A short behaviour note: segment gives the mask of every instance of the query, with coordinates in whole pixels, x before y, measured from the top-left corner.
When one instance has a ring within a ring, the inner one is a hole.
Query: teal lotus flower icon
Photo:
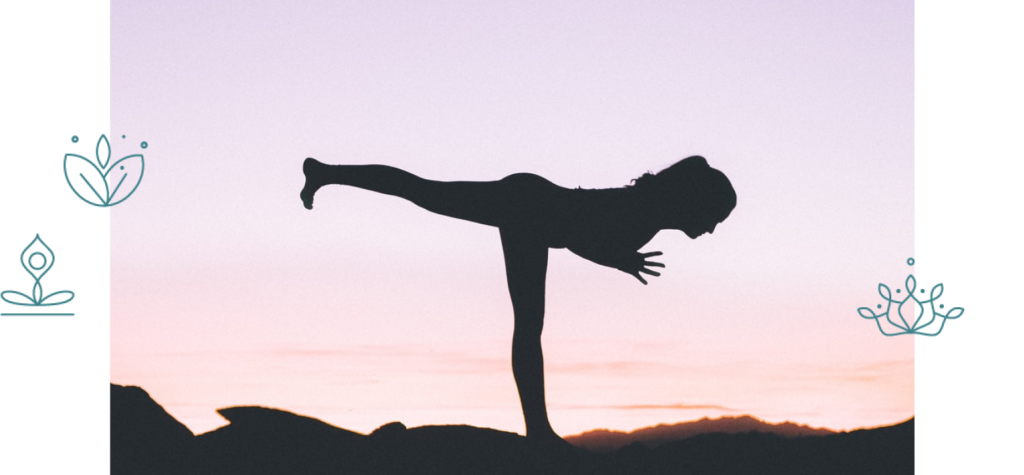
[[[937,336],[942,330],[947,320],[959,318],[964,312],[963,307],[956,307],[943,313],[944,304],[938,304],[936,309],[937,300],[942,296],[945,287],[941,283],[932,287],[928,299],[922,300],[917,297],[917,291],[924,295],[926,289],[918,289],[916,277],[909,274],[904,283],[904,289],[896,289],[898,293],[905,289],[906,297],[901,300],[893,299],[893,294],[889,287],[884,284],[880,283],[878,287],[878,293],[886,303],[885,312],[877,314],[871,308],[865,307],[858,308],[858,312],[862,318],[875,320],[881,333],[886,336],[895,336],[907,334],[916,334],[926,336]],[[936,329],[933,325],[938,318],[942,320]],[[911,257],[906,263],[913,265],[915,260]],[[888,325],[881,324],[883,316]],[[883,304],[878,304],[876,308],[881,309]]]
[[[10,304],[25,306],[51,306],[60,305],[71,301],[74,297],[74,293],[70,291],[59,291],[45,296],[40,280],[52,267],[55,261],[55,254],[37,234],[30,244],[24,249],[21,255],[21,262],[23,267],[34,279],[34,283],[31,296],[15,291],[5,291],[0,294],[0,299]]]
[[[64,169],[67,182],[77,196],[84,201],[97,207],[107,207],[119,204],[132,195],[141,182],[144,171],[144,157],[140,154],[129,155],[111,163],[111,147],[106,136],[102,134],[96,145],[95,161],[76,154],[66,153],[64,160]]]

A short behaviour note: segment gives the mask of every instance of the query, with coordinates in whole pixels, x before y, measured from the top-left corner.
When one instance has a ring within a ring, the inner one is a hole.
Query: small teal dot
[[[940,304],[940,309],[944,308],[944,305],[942,304]]]
[[[78,136],[77,135],[73,136],[72,139],[71,139],[73,143],[77,143],[79,140]]]
[[[925,289],[921,289],[921,291],[920,291],[922,294],[925,293]]]
[[[907,263],[912,266],[913,265],[915,264],[915,260],[912,258],[908,258]]]
[[[144,141],[141,143],[141,147],[144,149],[146,149],[148,147],[148,143]]]
[[[897,293],[901,293],[901,289],[897,289],[896,291]]]
[[[878,304],[877,307],[878,308],[880,309],[882,307],[881,304]]]
[[[126,136],[124,135],[122,135],[122,139],[126,138]]]
[[[119,169],[124,170],[124,166],[123,165],[119,167],[121,168]]]

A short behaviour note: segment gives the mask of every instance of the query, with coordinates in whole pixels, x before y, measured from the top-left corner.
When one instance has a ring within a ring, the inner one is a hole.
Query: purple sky
[[[691,241],[679,232],[663,232],[644,249],[665,251],[666,273],[645,287],[626,274],[591,264],[563,250],[551,252],[544,340],[552,424],[564,435],[601,426],[624,429],[726,413],[844,428],[894,423],[913,415],[913,341],[883,337],[855,308],[878,303],[876,285],[902,283],[913,250],[913,2],[535,2],[278,2],[113,2],[111,7],[112,141],[148,142],[146,178],[132,199],[112,210],[112,381],[142,386],[196,432],[222,424],[214,408],[247,404],[277,406],[362,432],[386,423],[466,423],[514,431],[523,430],[509,360],[512,320],[497,230],[435,216],[399,199],[341,187],[322,190],[311,213],[300,206],[301,160],[310,155],[331,163],[384,163],[441,180],[493,180],[515,172],[535,172],[565,187],[614,187],[694,153],[729,175],[738,193],[738,207],[713,235]]]

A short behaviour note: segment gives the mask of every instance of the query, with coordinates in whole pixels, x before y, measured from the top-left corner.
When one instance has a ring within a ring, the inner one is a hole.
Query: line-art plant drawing
[[[105,135],[101,135],[96,146],[94,161],[79,155],[70,153],[66,154],[64,160],[65,176],[69,185],[77,196],[84,201],[97,207],[109,207],[121,203],[133,194],[141,182],[144,171],[144,157],[140,154],[132,154],[110,163],[111,152],[110,143]],[[77,136],[72,140],[77,143]],[[143,149],[147,145],[143,141]]]
[[[938,304],[936,309],[937,300],[942,296],[945,287],[940,283],[932,287],[927,300],[922,300],[917,297],[917,281],[911,273],[906,279],[904,285],[907,295],[902,300],[894,299],[893,294],[889,287],[881,282],[878,287],[879,294],[885,302],[886,307],[884,312],[879,314],[867,307],[858,308],[858,312],[864,319],[874,319],[881,333],[886,336],[895,336],[909,334],[914,334],[928,336],[937,336],[942,330],[947,320],[959,318],[964,312],[963,307],[955,307],[943,313],[944,304]],[[909,258],[907,262],[909,266],[914,266],[914,258]],[[924,295],[927,291],[923,288],[918,291]],[[882,316],[888,324],[883,327]],[[896,289],[897,294],[902,293],[902,289]],[[883,306],[879,304],[875,307],[880,310]],[[890,331],[886,331],[885,326],[889,327]],[[937,326],[932,324],[941,321]]]
[[[66,290],[55,292],[48,295],[44,294],[41,279],[52,267],[55,261],[55,256],[53,252],[37,234],[33,240],[23,251],[21,255],[21,262],[23,267],[35,280],[31,295],[15,291],[3,291],[0,295],[3,301],[14,305],[39,307],[60,305],[71,301],[74,297],[74,293]]]

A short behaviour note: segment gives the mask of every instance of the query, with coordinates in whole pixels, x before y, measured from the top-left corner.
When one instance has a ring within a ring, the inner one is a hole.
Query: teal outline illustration
[[[145,166],[143,154],[131,154],[109,164],[111,153],[109,140],[102,134],[96,145],[96,158],[94,162],[80,155],[68,153],[64,158],[64,168],[66,180],[73,191],[81,200],[98,207],[108,207],[116,205],[128,199],[138,187],[143,177]],[[130,191],[115,200],[118,192],[130,187]],[[138,176],[129,176],[138,168]],[[130,167],[129,171],[125,171],[126,166]]]
[[[964,312],[963,307],[955,307],[944,314],[940,311],[945,307],[940,303],[936,309],[936,302],[944,292],[944,286],[940,283],[932,287],[928,300],[920,300],[916,297],[917,281],[911,273],[904,282],[907,295],[903,300],[894,300],[890,288],[884,284],[880,283],[878,288],[879,294],[886,302],[886,312],[876,315],[874,311],[867,307],[858,308],[858,312],[862,318],[875,320],[881,333],[886,336],[895,336],[909,334],[914,334],[926,336],[936,336],[940,334],[947,320],[959,318]],[[882,316],[891,325],[903,331],[891,333],[886,332],[880,320]],[[934,323],[937,319],[942,319],[934,333],[923,331]],[[895,303],[896,315],[900,321],[894,321],[892,317],[892,307]],[[926,311],[925,304],[931,317],[922,323]],[[906,264],[914,266],[914,258],[909,258]],[[925,294],[925,289],[921,288],[920,292]],[[895,293],[900,293],[901,289],[897,289]],[[877,308],[881,309],[881,304],[877,304]],[[913,317],[912,324],[908,318]]]
[[[48,307],[62,305],[74,299],[74,292],[64,290],[45,295],[40,281],[52,267],[55,261],[55,255],[37,233],[35,237],[21,253],[21,265],[34,279],[34,283],[31,296],[23,293],[11,290],[0,292],[0,299],[10,304],[21,306],[40,307]],[[4,313],[3,316],[70,316],[74,314],[12,314]]]

